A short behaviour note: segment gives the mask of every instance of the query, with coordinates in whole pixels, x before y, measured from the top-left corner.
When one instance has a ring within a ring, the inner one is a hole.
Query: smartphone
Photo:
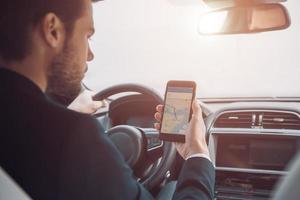
[[[192,81],[180,81],[172,80],[167,83],[164,102],[164,108],[162,114],[161,126],[160,131],[160,139],[168,141],[180,142],[185,143],[185,138],[184,131],[187,127],[192,115],[192,103],[195,97],[196,83]]]

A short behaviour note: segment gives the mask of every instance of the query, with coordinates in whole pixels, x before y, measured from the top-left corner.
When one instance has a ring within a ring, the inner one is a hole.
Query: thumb
[[[192,104],[193,116],[194,117],[198,118],[202,118],[202,111],[200,106],[197,100],[195,99],[194,99]]]

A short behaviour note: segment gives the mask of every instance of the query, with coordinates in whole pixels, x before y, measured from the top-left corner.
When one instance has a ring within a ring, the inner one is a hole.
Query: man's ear
[[[51,48],[61,48],[64,42],[65,36],[65,32],[64,25],[58,16],[53,13],[47,13],[49,14],[45,15],[42,21],[42,29],[41,31],[47,45]]]

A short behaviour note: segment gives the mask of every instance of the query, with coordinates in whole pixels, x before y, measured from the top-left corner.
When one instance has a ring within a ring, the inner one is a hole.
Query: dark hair
[[[40,21],[47,13],[52,12],[56,14],[60,18],[64,24],[67,32],[71,32],[73,30],[73,26],[76,19],[81,16],[83,8],[83,0],[0,0],[0,58],[7,61],[22,60],[30,51],[30,47],[31,43],[30,38],[30,32]]]

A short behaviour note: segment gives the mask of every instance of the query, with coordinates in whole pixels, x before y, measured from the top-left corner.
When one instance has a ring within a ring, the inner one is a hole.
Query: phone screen
[[[162,133],[177,134],[183,134],[182,132],[186,129],[190,119],[191,105],[193,98],[193,88],[191,87],[168,87],[167,89],[164,109],[163,116],[161,131]]]

